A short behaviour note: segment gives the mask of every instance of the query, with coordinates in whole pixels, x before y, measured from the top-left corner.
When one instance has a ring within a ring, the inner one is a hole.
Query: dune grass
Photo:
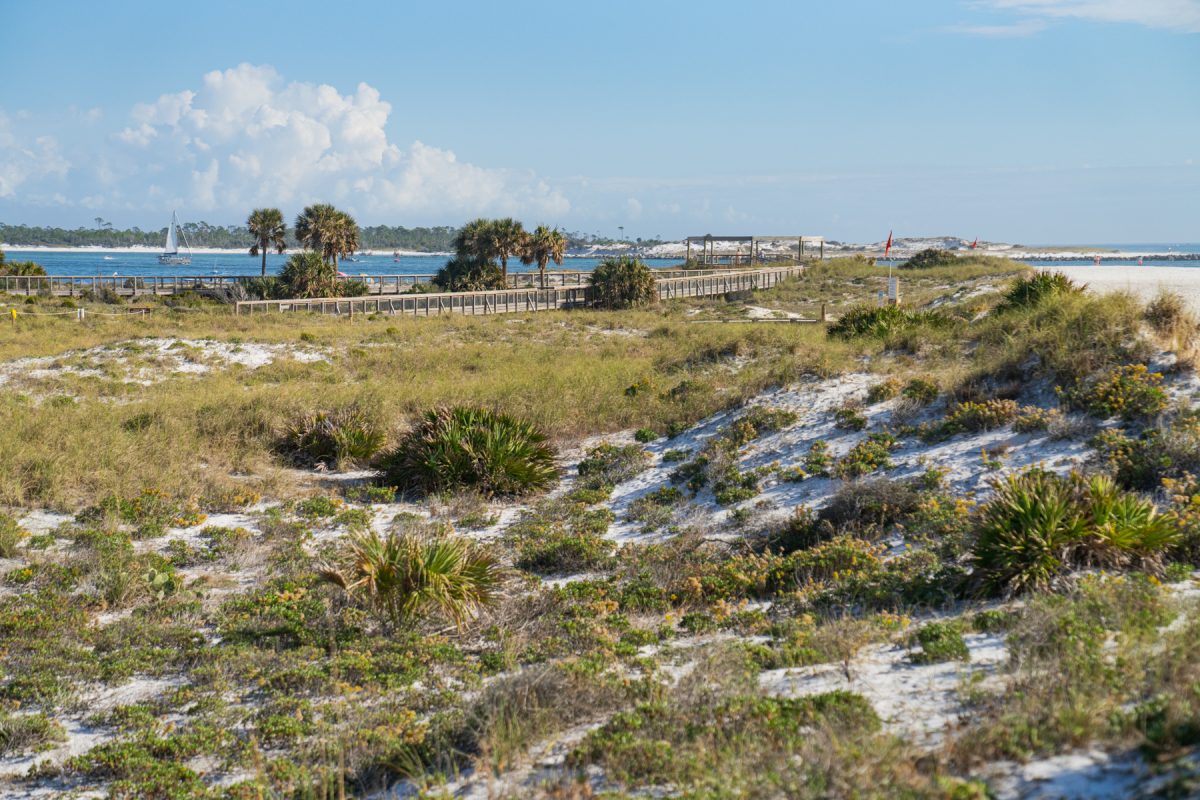
[[[69,375],[35,382],[29,394],[9,391],[0,398],[0,447],[8,466],[0,476],[0,504],[70,509],[110,493],[135,494],[146,486],[164,487],[184,498],[227,490],[231,474],[254,475],[264,493],[287,492],[288,478],[274,449],[280,436],[302,416],[353,404],[379,413],[379,423],[393,439],[416,415],[434,406],[461,404],[481,406],[529,419],[557,441],[640,426],[661,432],[737,404],[766,387],[786,383],[809,371],[829,372],[851,349],[823,342],[823,332],[809,326],[689,325],[678,307],[657,312],[575,312],[487,317],[343,319],[311,316],[234,317],[225,313],[164,314],[137,320],[99,317],[85,323],[41,317],[0,333],[0,361],[31,355],[51,356],[143,337],[211,338],[226,343],[287,345],[324,354],[325,360],[305,364],[281,354],[272,364],[255,369],[232,365],[197,376],[175,376],[149,386],[128,385],[102,367],[100,377]],[[153,360],[131,348],[120,357],[154,370]]]

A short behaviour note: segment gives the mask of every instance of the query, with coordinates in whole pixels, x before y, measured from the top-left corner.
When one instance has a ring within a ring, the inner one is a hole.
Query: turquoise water
[[[171,275],[188,276],[211,275],[259,275],[261,270],[261,258],[238,254],[195,254],[190,266],[160,265],[154,252],[127,253],[26,251],[8,250],[5,256],[10,260],[32,260],[40,264],[52,275]],[[411,274],[433,274],[447,262],[447,256],[402,256],[398,262],[389,255],[374,256],[356,256],[354,261],[339,261],[339,269],[348,275]],[[592,258],[569,258],[564,260],[563,269],[589,271],[602,259]],[[279,273],[288,256],[271,254],[267,258],[267,274]],[[681,263],[681,259],[646,259],[647,264],[653,267],[667,267]],[[509,262],[509,272],[536,271],[536,267],[527,267],[515,259]],[[555,264],[550,269],[559,269]]]
[[[190,266],[159,265],[155,252],[126,253],[25,251],[17,249],[6,252],[10,260],[32,260],[44,266],[49,274],[56,275],[219,275],[256,275],[260,273],[260,258],[239,254],[194,255]],[[354,261],[342,261],[339,268],[348,275],[411,274],[432,274],[445,264],[447,256],[403,256],[397,263],[391,255],[356,256]],[[1127,252],[1165,252],[1183,254],[1200,254],[1200,243],[1183,243],[1125,244],[1078,245]],[[602,259],[594,258],[567,258],[563,269],[589,271]],[[1144,259],[1143,265],[1168,265],[1200,268],[1200,260]],[[288,256],[271,254],[267,259],[268,274],[276,274],[282,267]],[[1035,265],[1091,265],[1092,258],[1074,260],[1034,261]],[[664,268],[679,265],[682,259],[645,259],[651,267]],[[1115,259],[1105,257],[1104,264],[1137,266],[1137,258]],[[534,271],[515,259],[508,264],[511,272]]]

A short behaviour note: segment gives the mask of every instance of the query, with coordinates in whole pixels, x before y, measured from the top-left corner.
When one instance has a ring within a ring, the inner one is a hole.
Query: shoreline
[[[966,256],[978,255],[1005,258],[1016,261],[1057,262],[1123,262],[1142,260],[1174,262],[1200,262],[1200,252],[1169,250],[1101,250],[1051,248],[1040,250],[993,246],[976,250],[950,249],[955,255]],[[631,254],[646,260],[680,260],[686,257],[686,245],[657,245],[642,251],[635,247],[596,247],[564,254],[565,259],[592,259]],[[61,246],[0,244],[0,250],[11,253],[145,254],[156,255],[162,251],[159,247],[139,246],[111,247],[99,245]],[[844,245],[826,246],[825,258],[860,256],[884,260],[882,250],[873,246]],[[358,252],[369,257],[432,258],[452,258],[454,252],[375,249],[368,249]],[[219,248],[197,247],[190,250],[192,256],[220,255],[229,256],[242,255],[252,259],[246,248]],[[893,248],[892,262],[902,261],[916,253],[919,248]],[[717,248],[717,255],[735,254],[735,249]],[[764,247],[763,252],[769,254],[779,252],[778,248]],[[292,255],[302,250],[289,248],[282,255]]]

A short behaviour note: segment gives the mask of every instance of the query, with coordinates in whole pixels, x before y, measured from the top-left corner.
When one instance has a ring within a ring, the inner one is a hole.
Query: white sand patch
[[[85,710],[85,714],[57,718],[65,730],[66,740],[51,749],[34,754],[0,759],[0,776],[12,777],[26,773],[31,766],[45,762],[58,765],[75,756],[84,754],[94,747],[118,737],[112,730],[89,723],[86,717],[106,712],[121,706],[144,702],[183,685],[181,677],[164,678],[140,677],[119,686],[106,686],[82,693],[79,706]],[[6,790],[1,789],[5,797],[10,796]]]
[[[965,710],[959,698],[959,688],[965,678],[978,673],[992,677],[1007,657],[1003,637],[991,634],[967,634],[963,637],[970,653],[970,662],[947,662],[931,664],[911,664],[908,659],[909,650],[893,644],[878,644],[865,647],[848,665],[830,664],[811,667],[764,671],[760,675],[760,685],[771,693],[794,697],[844,690],[860,693],[871,703],[886,727],[920,746],[935,747],[941,742],[946,726],[957,721]]]
[[[1138,792],[1139,784],[1150,775],[1143,759],[1134,754],[1111,755],[1098,750],[1088,750],[1070,753],[1020,764],[1012,762],[998,762],[987,766],[983,771],[997,800],[1063,800],[1070,798],[1115,799],[1146,795]]]
[[[945,479],[955,494],[984,495],[995,478],[1036,465],[1062,474],[1080,465],[1091,452],[1084,441],[1056,440],[1045,434],[1016,434],[1007,426],[990,431],[956,436],[943,442],[927,443],[908,436],[891,455],[894,468],[876,474],[890,478],[905,478],[920,475],[933,465],[946,471]],[[864,373],[856,373],[825,380],[815,380],[794,389],[765,393],[749,404],[794,411],[799,419],[795,424],[757,439],[743,448],[738,467],[744,471],[777,463],[782,467],[801,466],[812,443],[825,440],[833,457],[842,457],[872,432],[891,426],[897,401],[882,402],[862,409],[870,424],[863,432],[838,429],[832,412],[848,401],[864,401],[868,388],[882,378]],[[608,535],[618,541],[647,540],[640,523],[625,520],[631,502],[670,483],[670,475],[682,462],[663,463],[662,454],[669,450],[684,450],[694,455],[726,425],[745,413],[744,408],[715,414],[675,439],[660,439],[645,446],[654,457],[652,468],[617,486],[608,505],[618,516]],[[715,526],[725,521],[733,508],[756,506],[765,503],[776,510],[767,515],[784,516],[800,504],[820,510],[846,482],[838,479],[811,477],[799,482],[782,482],[773,476],[764,480],[760,495],[731,508],[718,507],[709,488],[702,490],[693,501]],[[934,404],[917,419],[931,419],[944,412],[944,407]],[[1000,461],[1000,468],[985,463],[985,450],[989,462]],[[623,442],[625,437],[607,437],[610,442]]]
[[[54,532],[62,525],[72,523],[74,516],[45,510],[33,510],[18,519],[19,526],[32,535],[37,535]]]
[[[759,320],[768,319],[803,319],[802,315],[797,313],[751,305],[745,307],[747,318]]]
[[[1054,266],[1038,268],[1044,271],[1064,273],[1074,281],[1087,284],[1089,288],[1097,292],[1128,291],[1143,299],[1151,299],[1164,289],[1180,295],[1194,311],[1200,312],[1200,268],[1193,266],[1137,266],[1101,265],[1097,266]]]
[[[17,387],[26,382],[69,376],[112,380],[117,382],[147,386],[175,376],[198,375],[233,365],[257,369],[272,363],[277,359],[287,357],[303,363],[310,363],[327,359],[327,354],[312,349],[277,343],[244,343],[172,338],[143,338],[62,353],[56,356],[22,358],[0,364],[0,386],[11,385]]]

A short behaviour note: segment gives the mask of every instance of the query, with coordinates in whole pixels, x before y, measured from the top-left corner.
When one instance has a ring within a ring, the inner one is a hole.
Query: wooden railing
[[[454,313],[472,315],[539,311],[585,307],[592,304],[592,290],[585,285],[578,286],[443,293],[412,294],[342,298],[242,301],[235,304],[235,313],[304,312],[353,315],[374,313],[431,316]],[[679,298],[723,295],[736,292],[770,288],[787,278],[803,273],[803,266],[787,266],[754,270],[728,271],[674,271],[678,276],[656,278],[656,287],[659,297],[664,300]]]
[[[169,295],[181,292],[220,288],[255,280],[259,276],[165,275],[150,276],[124,275],[93,276],[51,275],[47,276],[0,276],[0,290],[7,294],[77,296],[89,291],[107,290],[122,296]],[[411,293],[414,284],[431,284],[434,274],[347,274],[346,279],[366,283],[368,295],[381,296]],[[545,275],[545,287],[585,287],[589,283],[590,271],[548,271]],[[507,281],[511,288],[540,288],[539,274],[535,272],[510,272]],[[663,278],[712,275],[728,272],[728,268],[699,270],[654,270],[656,277]]]

